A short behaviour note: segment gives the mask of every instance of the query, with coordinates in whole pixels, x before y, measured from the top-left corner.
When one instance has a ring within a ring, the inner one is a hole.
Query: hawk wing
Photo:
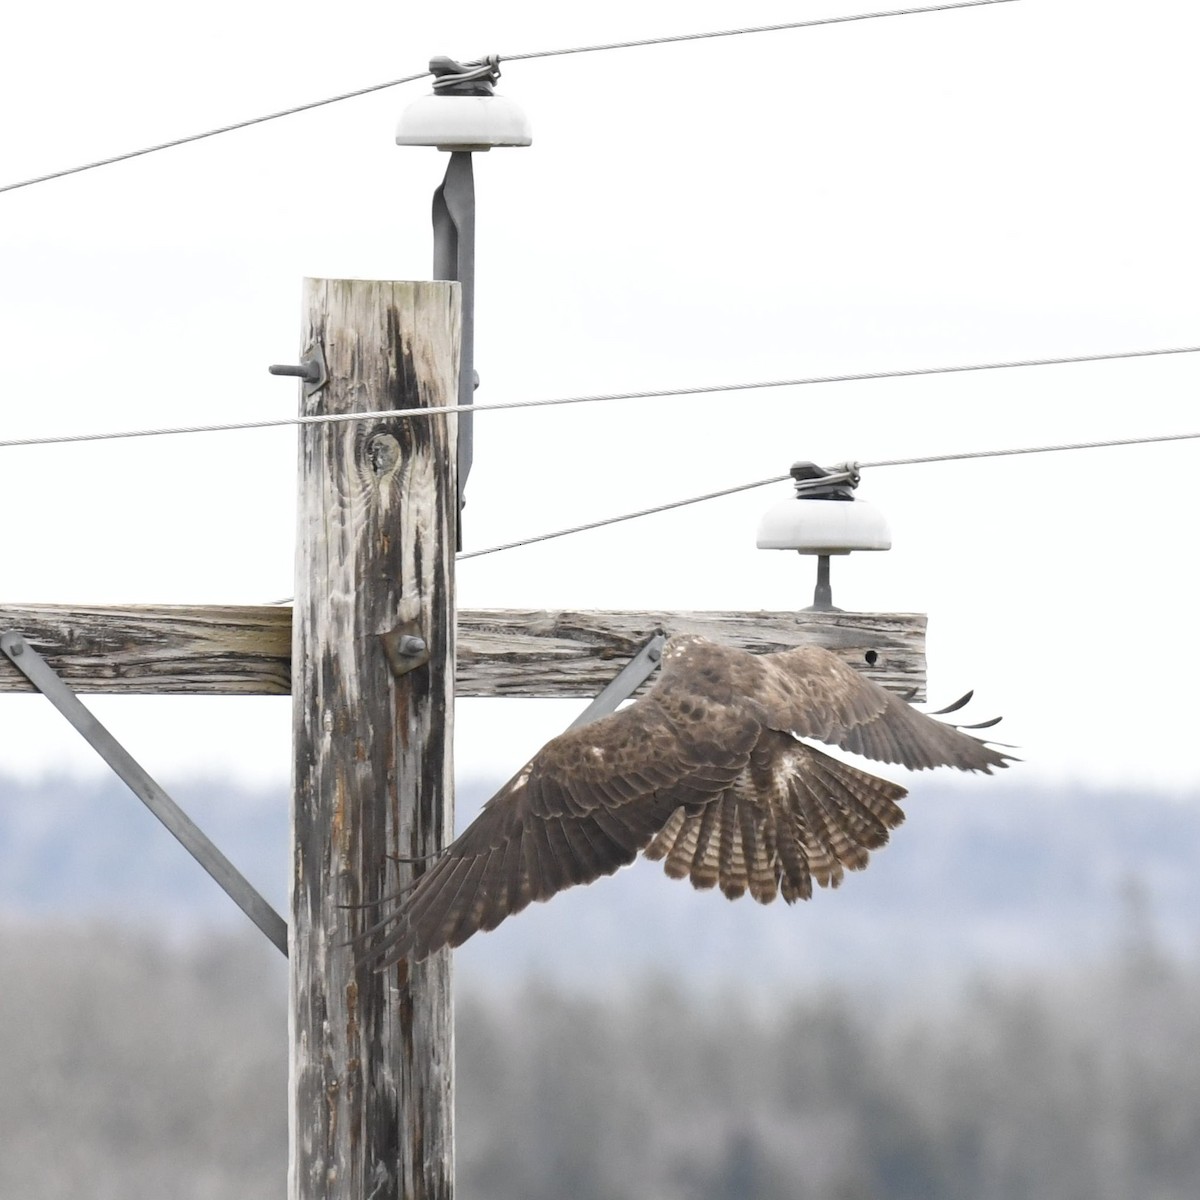
[[[402,958],[420,959],[445,945],[457,946],[477,931],[494,929],[504,918],[575,884],[588,883],[634,861],[676,809],[699,810],[730,787],[744,770],[760,727],[753,715],[736,713],[709,697],[693,695],[680,671],[667,666],[652,691],[632,706],[550,740],[484,807],[479,816],[419,879],[399,909],[366,933],[382,932],[368,956],[384,967]]]
[[[551,740],[486,804],[478,817],[419,879],[397,910],[362,935],[380,934],[368,956],[382,966],[460,944],[477,931],[493,929],[506,917],[573,884],[588,883],[631,862],[640,851],[663,862],[667,873],[734,898],[748,891],[764,904],[781,892],[787,903],[811,896],[812,882],[837,887],[845,869],[860,869],[904,816],[897,803],[907,790],[841,762],[797,740],[807,736],[873,758],[918,770],[943,764],[980,772],[1007,765],[1008,758],[984,742],[913,708],[822,648],[808,647],[760,656],[686,635],[667,642],[660,677],[645,697],[623,710]]]
[[[745,670],[756,673],[760,699],[770,728],[825,742],[878,761],[899,764],[916,771],[945,765],[989,774],[992,767],[1004,767],[1011,759],[983,741],[918,710],[821,647],[807,646],[760,656],[746,655],[752,665]],[[725,649],[727,653],[740,654],[745,652]]]
[[[689,879],[696,888],[719,887],[731,900],[747,892],[763,904],[781,894],[787,903],[811,897],[813,883],[837,888],[846,869],[861,869],[905,816],[897,804],[907,790],[839,761],[797,740],[806,736],[870,758],[919,770],[944,765],[985,773],[1007,764],[1008,757],[979,739],[914,708],[823,648],[810,646],[760,656],[696,639],[691,658],[733,680],[738,691],[761,707],[762,727],[748,769],[735,784],[697,815],[679,808],[645,851],[646,857],[663,861],[668,876]]]

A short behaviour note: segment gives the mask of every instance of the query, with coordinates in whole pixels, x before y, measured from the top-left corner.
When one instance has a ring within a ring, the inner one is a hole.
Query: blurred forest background
[[[920,784],[905,825],[864,874],[796,909],[727,903],[666,880],[650,863],[532,909],[458,955],[458,1179],[463,1200],[685,1200],[1027,1200],[1193,1200],[1200,1192],[1200,887],[1200,798]],[[286,1171],[286,967],[279,954],[249,928],[119,784],[0,781],[0,1197],[42,1200],[283,1197]],[[171,790],[279,907],[286,891],[286,797],[197,781]],[[466,785],[463,820],[488,789]]]

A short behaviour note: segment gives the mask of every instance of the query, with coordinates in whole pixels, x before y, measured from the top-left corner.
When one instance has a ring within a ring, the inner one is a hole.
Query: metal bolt
[[[314,359],[307,359],[301,364],[273,364],[268,367],[269,373],[278,376],[293,376],[303,379],[306,383],[314,384],[320,381],[321,375],[321,364]]]
[[[396,644],[396,653],[408,657],[414,657],[425,652],[426,648],[426,643],[424,639],[415,635],[403,635]]]
[[[24,642],[18,639],[13,641],[9,648],[9,651],[12,657],[18,657],[24,652]]]

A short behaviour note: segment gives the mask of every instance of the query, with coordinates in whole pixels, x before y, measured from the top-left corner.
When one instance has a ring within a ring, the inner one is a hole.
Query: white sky
[[[530,113],[535,145],[477,157],[480,402],[1199,344],[1195,57],[1200,13],[1178,0],[1024,0],[992,7],[682,45],[508,63],[500,87]],[[427,278],[432,254],[427,210],[446,156],[392,144],[397,115],[429,86],[418,84],[0,196],[0,326],[4,331],[0,437],[291,415],[296,386],[266,375],[267,363],[296,360],[303,276]],[[834,563],[834,599],[848,609],[929,612],[929,694],[943,701],[974,685],[980,716],[1003,712],[1026,779],[1195,785],[1191,621],[1198,602],[1192,517],[1200,444],[868,471],[859,492],[888,513],[895,549]],[[873,2],[507,3],[405,4],[213,1],[203,6],[68,1],[7,12],[0,90],[0,184],[423,69],[430,55],[475,56],[870,10]],[[803,458],[829,462],[1200,429],[1195,402],[1200,355],[478,416],[465,536],[471,548],[770,475]],[[294,432],[289,430],[0,451],[0,597],[11,602],[263,602],[292,593]],[[810,600],[813,563],[754,549],[756,519],[783,486],[468,563],[458,570],[461,606],[791,609]],[[162,781],[194,769],[286,782],[290,712],[287,700],[95,699],[92,707]],[[470,701],[459,704],[459,771],[506,774],[565,722],[578,703]],[[45,701],[0,696],[0,770],[101,769]]]

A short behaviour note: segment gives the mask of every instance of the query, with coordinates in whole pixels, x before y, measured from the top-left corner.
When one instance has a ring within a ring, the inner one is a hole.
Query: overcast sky
[[[1200,344],[1195,52],[1200,14],[1178,0],[1022,0],[978,9],[507,64],[499,87],[530,114],[534,146],[477,157],[480,402]],[[0,438],[286,416],[296,411],[296,385],[266,375],[267,363],[297,359],[302,277],[428,278],[429,202],[447,158],[392,143],[398,114],[429,87],[419,83],[0,196],[0,316],[4,340]],[[1004,713],[1006,738],[1022,746],[1021,778],[1194,788],[1195,441],[1175,445],[867,471],[859,492],[889,515],[894,550],[834,563],[834,600],[848,609],[929,613],[929,693],[937,701],[975,686],[980,716]],[[216,0],[201,6],[65,1],[6,13],[0,184],[421,70],[434,53],[465,58],[885,8],[878,0],[667,4],[397,3]],[[464,537],[468,549],[779,473],[799,458],[825,463],[1196,430],[1200,354],[1173,357],[479,415]],[[8,602],[264,602],[292,593],[295,432],[289,429],[0,451],[1,594]],[[784,486],[461,564],[462,607],[790,609],[810,602],[813,562],[754,548],[755,523]],[[290,772],[288,700],[96,697],[92,707],[163,783],[197,769],[283,783]],[[459,703],[458,769],[506,775],[567,720],[578,703],[470,701]],[[99,770],[82,742],[40,698],[0,696],[2,771]]]

